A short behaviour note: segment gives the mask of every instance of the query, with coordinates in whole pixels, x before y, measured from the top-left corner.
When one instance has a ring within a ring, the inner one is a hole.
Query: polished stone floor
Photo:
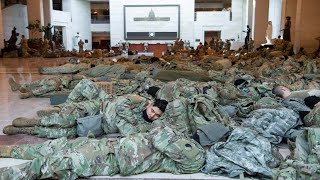
[[[36,111],[50,106],[48,98],[31,98],[23,100],[18,98],[18,92],[12,92],[8,83],[8,78],[13,77],[18,83],[25,83],[51,76],[47,75],[41,75],[37,72],[39,67],[57,66],[63,64],[70,58],[49,59],[37,58],[28,59],[16,58],[4,59],[6,58],[0,58],[0,145],[8,145],[27,144],[40,143],[46,141],[47,139],[38,138],[33,136],[25,135],[17,135],[11,136],[3,135],[2,131],[3,127],[10,124],[14,118],[21,117],[36,117]],[[140,179],[138,180],[147,179],[231,179],[226,177],[216,176],[210,176],[200,173],[188,175],[173,175],[169,173],[146,173],[144,174],[127,177],[116,176],[112,177],[91,177],[94,179]],[[0,168],[24,163],[26,161],[9,158],[0,158]],[[281,153],[288,154],[287,148],[283,148]]]

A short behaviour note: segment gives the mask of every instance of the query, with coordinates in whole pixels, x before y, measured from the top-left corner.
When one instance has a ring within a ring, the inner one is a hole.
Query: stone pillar
[[[255,47],[259,47],[261,44],[266,43],[266,38],[265,40],[267,26],[268,20],[269,2],[269,0],[256,0],[255,8],[254,25],[254,35]]]
[[[52,0],[44,0],[43,3],[44,20],[44,24],[45,26],[49,23],[51,23],[52,25],[51,20],[51,13],[53,9],[53,4]]]
[[[277,38],[280,34],[281,36],[281,32],[280,32],[282,28],[281,27],[281,18],[282,4],[282,0],[269,0],[269,16],[268,20],[271,21],[272,21],[273,29],[272,38]]]
[[[254,13],[253,9],[254,11],[253,4],[253,0],[248,0],[247,3],[248,7],[247,12],[248,10],[248,14],[247,17],[248,15],[248,20],[247,25],[249,25],[252,30],[251,31],[251,38],[255,37],[252,35],[254,35],[253,32],[254,34],[253,19],[253,11]]]
[[[2,8],[0,6],[0,49],[4,48],[4,33],[3,28],[4,30],[3,25],[2,12]]]
[[[247,12],[248,6],[248,0],[242,0],[243,4],[242,5],[242,31],[246,30],[246,26],[248,25],[248,10]],[[241,38],[242,36],[242,41],[244,41],[246,34],[247,33],[240,33],[242,34]]]
[[[43,0],[29,0],[27,3],[28,20],[29,24],[31,22],[36,22],[34,21],[39,20],[42,27],[44,24],[44,19],[43,4]],[[38,37],[32,37],[34,38],[41,38],[42,36],[42,34],[40,33],[38,33]],[[31,36],[29,36],[30,37],[31,39]],[[30,35],[30,31],[29,34]]]
[[[297,0],[296,18],[295,29],[295,38],[293,42],[294,44],[294,52],[297,53],[301,45],[301,34],[302,26],[301,28],[302,23],[301,25],[302,9],[302,0]]]

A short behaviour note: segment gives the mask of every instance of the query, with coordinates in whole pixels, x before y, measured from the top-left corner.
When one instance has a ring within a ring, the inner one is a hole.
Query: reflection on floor
[[[38,74],[38,68],[40,67],[57,66],[65,63],[69,58],[46,59],[40,58],[25,59],[19,58],[9,58],[11,59],[0,58],[0,145],[11,145],[40,143],[46,141],[46,139],[38,138],[33,136],[23,135],[6,136],[1,133],[4,126],[11,124],[13,119],[19,117],[36,117],[36,111],[44,108],[49,107],[49,98],[31,98],[23,100],[19,99],[18,93],[12,92],[8,83],[8,78],[13,77],[18,83],[23,83],[50,77],[49,75],[42,75]],[[217,176],[210,176],[200,173],[189,175],[174,175],[167,173],[147,173],[140,175],[127,177],[115,176],[111,178],[109,177],[93,177],[93,179],[131,179],[201,179],[229,179],[229,178]],[[8,158],[0,158],[0,168],[23,163],[25,161]]]

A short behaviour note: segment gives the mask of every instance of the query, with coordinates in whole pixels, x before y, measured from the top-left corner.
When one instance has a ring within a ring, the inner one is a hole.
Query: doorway
[[[221,37],[221,31],[205,31],[204,36],[204,40],[205,42],[203,43],[207,42],[209,44],[213,37],[215,40],[222,38]]]

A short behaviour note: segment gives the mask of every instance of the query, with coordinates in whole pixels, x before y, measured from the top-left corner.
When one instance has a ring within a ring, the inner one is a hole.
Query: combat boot
[[[14,91],[16,91],[20,89],[21,85],[16,82],[15,82],[13,78],[9,78],[9,80],[8,80],[10,87],[11,85],[11,90]]]
[[[38,117],[41,117],[48,116],[54,113],[59,113],[61,109],[58,107],[51,107],[44,110],[41,110],[37,111],[37,113]]]
[[[0,157],[5,158],[10,158],[11,157],[11,153],[13,149],[15,146],[0,146]]]
[[[13,126],[18,127],[33,127],[39,125],[39,119],[29,118],[21,117],[17,117],[19,118],[14,119],[12,123]]]
[[[30,92],[30,90],[26,88],[21,86],[19,89],[19,90],[21,93],[25,93]]]
[[[11,125],[7,126],[6,125],[3,129],[3,133],[9,135],[22,134],[35,135],[34,128],[35,127],[15,127]]]
[[[33,96],[32,92],[27,92],[25,93],[20,93],[19,96],[20,99],[26,99],[30,97],[34,97]]]

